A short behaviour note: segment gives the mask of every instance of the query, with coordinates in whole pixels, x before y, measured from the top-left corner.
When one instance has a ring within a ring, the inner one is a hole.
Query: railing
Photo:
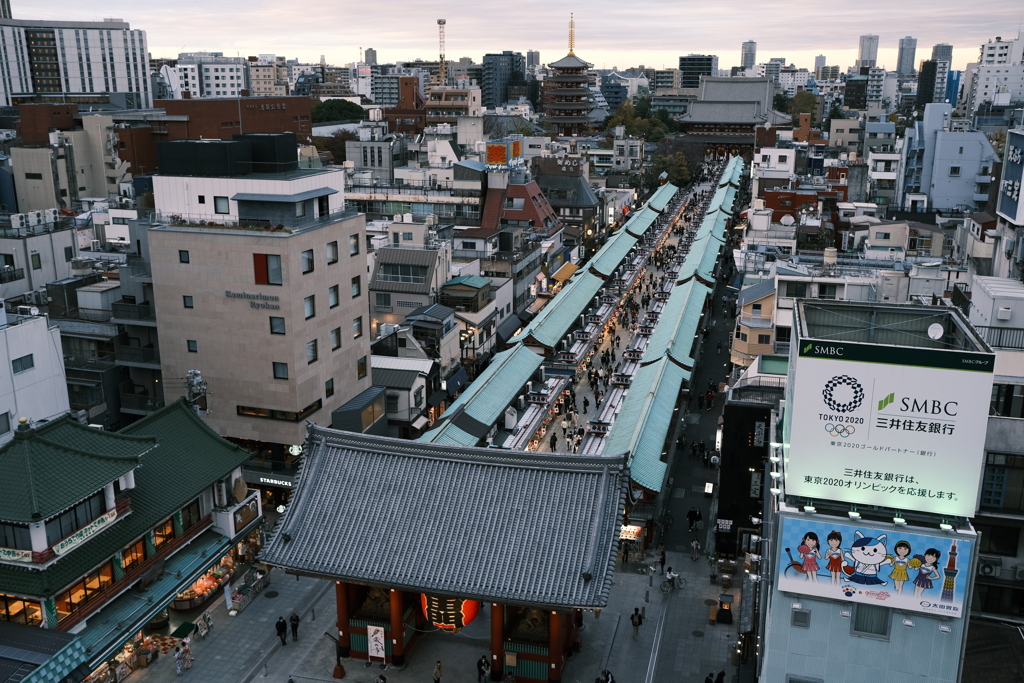
[[[143,411],[149,413],[164,408],[165,402],[163,398],[155,397],[142,394],[121,393],[120,396],[122,409]]]
[[[492,255],[499,253],[495,251],[472,250],[464,249],[455,249],[452,254],[453,258],[474,259],[486,259]]]
[[[66,631],[106,604],[108,596],[119,593],[129,584],[134,582],[143,574],[212,525],[212,516],[208,515],[179,536],[166,542],[153,556],[127,570],[124,577],[91,594],[89,602],[58,623],[55,630]]]
[[[110,320],[112,314],[110,310],[85,308],[60,306],[51,304],[47,308],[47,312],[52,319],[58,319],[77,320],[89,322],[106,322]]]
[[[747,327],[766,329],[770,328],[773,326],[771,318],[765,317],[750,317],[742,316],[740,319],[740,324]]]
[[[133,277],[151,277],[151,265],[149,261],[137,255],[130,255],[127,260],[127,264]]]
[[[53,545],[40,552],[32,551],[32,563],[41,564],[49,561],[55,558],[56,554],[53,550]],[[131,498],[126,496],[121,498],[116,502],[115,507],[118,517],[122,516],[131,510]]]
[[[25,279],[24,268],[4,268],[0,270],[0,284],[3,284]]]
[[[155,307],[149,304],[141,304],[127,303],[122,301],[111,303],[111,310],[113,317],[119,319],[139,321],[156,321]]]
[[[385,313],[389,313],[393,312],[393,307],[390,305],[380,305],[378,304],[374,306],[374,312]]]
[[[89,410],[104,404],[105,402],[105,398],[101,396],[100,398],[87,402],[77,402],[73,400],[69,401],[69,406],[72,411],[83,410]]]
[[[418,185],[406,183],[400,184],[366,182],[357,180],[346,185],[346,192],[358,194],[370,193],[375,194],[400,194],[480,198],[481,190],[461,189],[449,187],[447,181],[440,181],[432,185]]]
[[[211,214],[168,214],[156,213],[152,214],[154,222],[176,227],[222,229],[230,229],[261,232],[277,232],[286,233],[336,222],[344,218],[355,216],[357,212],[346,207],[329,213],[313,216],[290,218],[278,226],[259,219],[243,218],[233,218],[227,215]]]
[[[775,342],[774,346],[774,350],[776,355],[784,355],[788,356],[790,352],[790,342]]]
[[[159,350],[154,348],[144,348],[119,345],[115,347],[115,357],[116,361],[141,363],[160,364],[160,359]]]
[[[1024,349],[1024,328],[993,327],[991,326],[976,326],[976,328],[982,338],[991,346],[996,348],[1019,349]],[[959,290],[954,289],[954,293]]]
[[[64,356],[64,365],[66,370],[70,369],[74,369],[94,371],[102,371],[113,367],[115,358],[113,354],[103,355],[105,356],[91,357],[86,357],[74,355]]]

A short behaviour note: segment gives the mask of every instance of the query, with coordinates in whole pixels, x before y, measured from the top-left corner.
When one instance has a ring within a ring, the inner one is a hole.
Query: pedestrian
[[[697,508],[692,506],[688,512],[686,516],[688,523],[688,529],[691,533],[693,531],[696,521],[698,513]]]
[[[695,518],[694,525],[697,530],[702,529],[702,523],[703,521],[702,514],[699,508],[694,508],[695,512]]]
[[[698,410],[702,412],[704,408],[705,398],[703,394],[699,394],[701,395],[698,395]]]
[[[279,618],[275,625],[277,634],[280,639],[283,646],[287,645],[286,637],[287,629],[287,625],[283,617],[279,617]]]
[[[183,676],[183,656],[179,647],[175,647],[174,659],[176,668],[177,676]]]
[[[638,636],[639,629],[643,622],[643,618],[639,611],[639,608],[634,608],[634,613],[630,617],[630,621],[633,627],[633,632],[634,638],[635,640]]]
[[[699,559],[700,549],[700,543],[697,537],[695,535],[691,541],[691,558],[694,562]]]
[[[292,636],[292,641],[297,641],[297,633],[300,619],[297,613],[293,612],[289,620],[291,628]]]
[[[720,355],[722,350],[722,343],[719,339],[716,346],[717,350],[717,354]]]
[[[704,683],[714,683],[714,676],[715,678],[714,672],[710,672],[706,678]]]
[[[565,418],[561,422],[561,428],[563,436],[563,438],[565,438],[568,427],[568,422]]]
[[[658,561],[660,566],[661,573],[664,574],[664,572],[666,561],[666,552],[663,550]]]
[[[432,676],[434,683],[441,683],[442,675],[442,666],[440,661],[437,661]]]
[[[557,445],[557,434],[553,432],[552,433],[549,441],[550,445],[550,449],[553,453],[556,449]]]
[[[489,661],[486,655],[483,655],[477,663],[478,683],[484,683],[490,671]]]
[[[715,683],[724,683],[726,674],[724,670],[720,672],[719,673],[715,679]]]
[[[616,683],[610,671],[604,669],[601,673],[602,678],[600,679],[601,683]]]
[[[182,662],[183,668],[187,670],[191,668],[193,659],[191,652],[191,640],[189,637],[185,637],[182,641],[181,648],[182,646]]]
[[[583,402],[583,414],[586,415],[590,404],[588,397],[584,397]]]

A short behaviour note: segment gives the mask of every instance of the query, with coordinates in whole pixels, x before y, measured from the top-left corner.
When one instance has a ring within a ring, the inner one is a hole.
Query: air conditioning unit
[[[1019,581],[1024,581],[1024,567],[1018,567],[1015,571],[1015,579]]]
[[[24,228],[28,226],[28,219],[26,215],[21,213],[17,214],[11,214],[11,219],[12,226],[15,230]]]
[[[1006,239],[1003,244],[1005,253],[1009,254],[1014,252],[1015,245],[1016,241],[1015,239]]]
[[[30,226],[40,225],[43,221],[43,211],[31,211],[26,214],[28,218],[28,222]]]
[[[53,208],[44,211],[44,217],[46,223],[51,224],[56,223],[58,218],[59,213],[57,209]]]
[[[90,250],[96,252],[101,251],[102,246],[100,240],[93,239],[91,242]]]
[[[1001,559],[999,558],[979,557],[979,561],[977,570],[979,575],[985,577],[998,577],[1001,567]]]

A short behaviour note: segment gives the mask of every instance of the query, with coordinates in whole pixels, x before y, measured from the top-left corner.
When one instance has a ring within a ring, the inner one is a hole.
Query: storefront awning
[[[427,402],[430,407],[435,407],[439,405],[446,400],[447,396],[446,392],[442,390],[437,390],[428,397]]]
[[[543,272],[540,272],[536,274],[535,279],[539,282],[543,282],[546,278],[546,277]]]
[[[426,426],[428,421],[426,417],[421,415],[412,422],[411,427],[417,430],[422,430]]]
[[[509,315],[497,326],[497,334],[502,344],[506,343],[524,326],[518,317],[514,315]]]
[[[468,380],[468,376],[464,367],[460,366],[458,370],[450,377],[446,381],[446,389],[449,396],[454,396],[465,384]]]
[[[563,282],[567,280],[578,270],[579,266],[568,262],[556,271],[552,277],[552,279],[559,282]]]

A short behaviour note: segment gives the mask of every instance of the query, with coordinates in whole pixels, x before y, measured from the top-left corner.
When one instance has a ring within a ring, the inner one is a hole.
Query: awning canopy
[[[568,262],[556,271],[551,279],[561,282],[568,280],[580,267],[576,265]]]
[[[328,187],[315,189],[289,195],[265,193],[238,193],[232,196],[230,200],[237,201],[251,201],[281,203],[294,203],[329,195],[336,194],[338,190]]]
[[[509,315],[497,326],[497,334],[502,343],[507,343],[524,325],[516,315]]]
[[[426,417],[421,415],[414,420],[410,426],[414,429],[419,430],[423,429],[426,425],[428,421]]]
[[[446,400],[447,396],[446,392],[442,390],[439,390],[434,392],[428,397],[427,402],[429,406],[434,407],[439,405]]]
[[[468,376],[464,367],[460,366],[458,370],[450,377],[446,381],[446,389],[449,396],[454,396],[465,384],[468,380]]]

